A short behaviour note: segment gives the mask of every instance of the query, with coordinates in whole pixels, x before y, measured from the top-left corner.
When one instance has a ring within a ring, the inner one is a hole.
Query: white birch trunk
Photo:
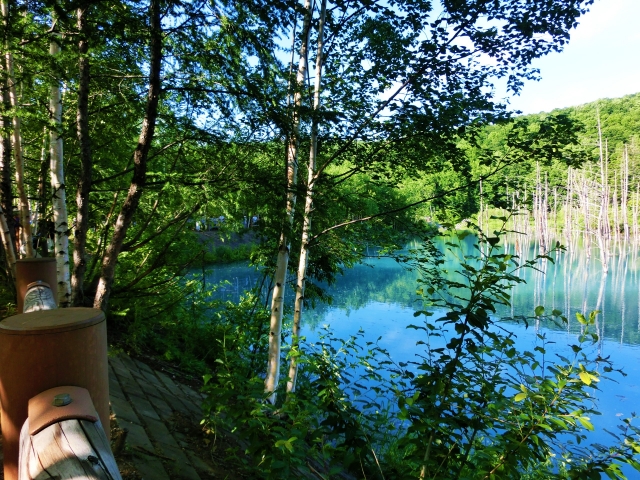
[[[24,184],[24,162],[22,152],[21,123],[16,111],[18,103],[13,63],[13,56],[7,44],[5,46],[5,58],[9,95],[11,106],[14,110],[12,122],[13,126],[12,137],[12,142],[15,164],[15,173],[16,185],[18,196],[18,209],[20,221],[20,236],[19,241],[21,249],[26,257],[33,257],[34,253],[32,240],[29,203]],[[2,15],[6,22],[9,17],[9,5],[7,0],[2,0],[1,4]],[[20,251],[15,253],[20,256]]]
[[[287,224],[281,234],[276,269],[274,276],[274,288],[272,294],[267,372],[265,379],[265,392],[270,393],[269,401],[274,404],[276,400],[276,390],[280,374],[280,367],[281,335],[287,272],[288,268],[290,242],[286,232],[292,227],[296,203],[297,163],[297,158],[299,127],[299,112],[302,100],[302,89],[305,81],[308,61],[308,48],[309,36],[312,13],[310,0],[305,0],[304,8],[305,12],[302,40],[298,70],[296,80],[296,91],[294,96],[293,131],[287,150],[287,186],[288,190],[286,206]]]
[[[50,132],[50,170],[53,201],[52,200],[53,218],[55,226],[55,243],[54,248],[57,267],[58,293],[58,307],[68,307],[70,296],[70,272],[69,268],[68,235],[69,228],[66,204],[66,196],[63,159],[63,143],[57,129],[61,128],[62,116],[62,105],[61,90],[59,85],[51,86],[50,107],[51,116],[54,127]],[[50,55],[55,56],[60,53],[60,46],[54,39],[50,44]]]
[[[297,355],[299,347],[299,342],[302,314],[304,303],[306,277],[309,254],[309,242],[311,231],[314,186],[316,181],[316,162],[318,150],[317,142],[318,134],[318,119],[315,115],[312,122],[311,142],[308,166],[308,174],[300,254],[297,276],[292,335],[292,351],[287,386],[287,392],[295,392],[298,369]],[[317,52],[315,71],[314,98],[313,110],[316,115],[319,111],[323,56],[323,35],[326,7],[326,0],[322,0],[318,29]]]

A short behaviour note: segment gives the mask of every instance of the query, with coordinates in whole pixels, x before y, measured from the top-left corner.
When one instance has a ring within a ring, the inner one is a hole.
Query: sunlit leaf
[[[581,379],[586,385],[590,385],[592,381],[591,378],[591,376],[586,372],[583,371],[579,373],[580,380]]]

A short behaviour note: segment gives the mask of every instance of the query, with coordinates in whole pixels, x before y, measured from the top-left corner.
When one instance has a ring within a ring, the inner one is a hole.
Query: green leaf
[[[594,431],[594,427],[587,417],[578,417],[577,419],[583,427],[590,431]]]
[[[518,394],[514,396],[514,401],[519,402],[523,400],[528,397],[527,393],[518,393]]]
[[[535,316],[539,316],[543,315],[545,310],[543,306],[537,306],[535,309]]]
[[[492,247],[498,244],[500,240],[500,238],[498,237],[491,237],[487,238],[487,241]]]
[[[581,379],[586,385],[590,385],[592,381],[591,378],[591,377],[587,372],[583,371],[579,373],[580,380]]]

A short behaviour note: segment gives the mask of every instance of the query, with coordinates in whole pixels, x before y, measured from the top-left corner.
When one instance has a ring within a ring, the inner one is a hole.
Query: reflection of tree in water
[[[543,305],[549,313],[553,309],[561,310],[569,320],[568,331],[575,333],[580,331],[580,326],[575,319],[575,312],[586,314],[598,309],[597,326],[600,337],[628,344],[640,344],[640,323],[635,322],[627,313],[630,306],[637,306],[640,315],[640,304],[639,300],[640,285],[638,281],[640,267],[637,256],[623,255],[610,262],[608,273],[604,273],[601,264],[593,255],[589,258],[584,252],[575,250],[554,256],[555,262],[547,261],[539,266],[539,270],[525,269],[521,275],[528,283],[517,285],[512,292],[512,308],[499,310],[497,314],[505,316],[531,315],[537,305]],[[548,328],[558,330],[562,328],[549,324]],[[534,249],[534,245],[530,245],[530,252]]]
[[[347,316],[352,311],[362,308],[366,305],[374,302],[398,304],[409,308],[415,304],[418,273],[408,270],[390,258],[368,259],[367,264],[355,266],[344,273],[333,286],[320,285],[331,298],[330,304],[319,302],[307,307],[304,325],[313,328],[321,324],[326,314],[329,309],[339,309],[345,311]]]
[[[528,282],[518,285],[512,289],[512,306],[498,309],[497,314],[505,317],[532,315],[536,306],[543,305],[548,312],[558,308],[569,320],[568,331],[575,333],[580,331],[580,326],[575,319],[575,312],[586,314],[593,310],[600,310],[598,317],[598,329],[601,337],[629,344],[640,344],[640,263],[636,255],[627,255],[610,262],[608,274],[604,274],[600,263],[593,255],[589,258],[581,252],[574,250],[553,255],[554,262],[547,260],[536,269],[523,269],[518,274]],[[308,302],[304,319],[305,327],[314,328],[323,323],[328,312],[333,309],[345,310],[348,317],[350,312],[359,309],[372,302],[393,303],[408,307],[415,307],[418,272],[408,270],[391,258],[371,258],[366,264],[358,265],[345,271],[332,286],[318,285],[331,299],[329,303],[318,300]],[[243,292],[259,283],[262,278],[261,272],[245,265],[217,266],[207,277],[207,284],[212,285],[228,279],[229,284],[221,286],[215,297],[237,302]],[[443,268],[448,271],[447,276],[452,277],[457,267],[456,259],[448,255]],[[464,239],[463,250],[466,256],[477,252],[473,247],[475,239],[471,236]],[[525,254],[531,259],[536,254],[533,243]],[[559,330],[564,327],[544,325],[548,328]],[[268,280],[262,291],[266,294],[268,287]],[[629,315],[628,311],[637,312],[637,316]],[[513,245],[506,249],[513,251]]]

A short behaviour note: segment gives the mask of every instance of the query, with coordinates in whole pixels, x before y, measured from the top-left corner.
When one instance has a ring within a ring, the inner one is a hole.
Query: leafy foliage
[[[255,476],[267,478],[295,477],[311,469],[336,475],[340,468],[366,478],[598,478],[602,473],[614,478],[625,478],[621,465],[627,464],[637,470],[640,432],[627,418],[612,447],[590,446],[586,432],[594,428],[589,418],[599,413],[591,392],[617,371],[608,359],[599,357],[594,348],[599,338],[592,330],[597,312],[576,318],[583,327],[569,357],[550,358],[548,337],[539,331],[533,350],[517,351],[513,333],[494,316],[497,305],[509,305],[509,286],[522,281],[516,270],[536,267],[536,262],[547,257],[522,262],[515,256],[502,253],[499,230],[487,237],[478,231],[455,231],[447,234],[446,251],[439,251],[430,240],[414,252],[413,263],[423,274],[418,291],[425,306],[415,314],[425,322],[411,326],[424,350],[412,361],[396,364],[376,342],[364,341],[364,332],[345,341],[325,332],[318,342],[295,351],[303,368],[298,390],[275,406],[266,401],[261,378],[250,369],[242,349],[225,350],[215,374],[207,377],[209,427],[219,433],[234,431],[248,456],[243,458]],[[566,319],[557,309],[549,313],[540,305],[531,317],[513,319],[528,325],[531,321],[565,323]],[[451,268],[451,256],[457,257],[459,267]]]

